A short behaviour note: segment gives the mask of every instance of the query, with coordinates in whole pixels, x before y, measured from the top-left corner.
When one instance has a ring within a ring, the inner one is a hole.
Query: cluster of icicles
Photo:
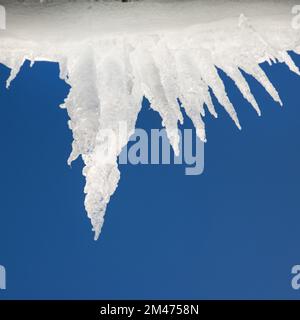
[[[221,22],[192,26],[181,31],[141,34],[119,34],[102,38],[92,38],[80,43],[61,43],[59,48],[50,45],[46,46],[33,42],[7,38],[0,46],[0,62],[12,68],[7,87],[16,76],[26,58],[33,62],[38,60],[57,61],[60,66],[60,75],[72,88],[62,107],[66,108],[70,118],[69,125],[74,137],[72,152],[69,159],[69,164],[81,155],[85,164],[83,173],[86,178],[85,194],[85,206],[95,233],[95,240],[99,237],[104,220],[105,211],[111,196],[116,190],[120,176],[117,163],[117,157],[133,133],[143,97],[147,97],[153,109],[159,113],[175,154],[179,154],[179,144],[178,123],[184,122],[178,99],[195,126],[197,135],[201,140],[206,141],[204,117],[206,112],[210,112],[214,117],[218,117],[210,96],[210,89],[237,126],[241,128],[236,111],[226,93],[224,84],[219,76],[218,69],[223,70],[235,83],[245,98],[260,116],[261,111],[243,75],[244,72],[254,77],[263,86],[276,102],[282,105],[279,94],[258,64],[267,60],[270,64],[278,62],[286,63],[291,70],[299,75],[299,71],[288,53],[288,49],[300,53],[299,36],[287,27],[279,30],[269,28],[264,34],[255,28],[242,13],[236,23],[223,26]],[[128,128],[127,135],[123,137],[115,156],[115,163],[103,164],[101,158],[104,151],[103,144],[102,129],[108,128],[118,133],[120,122],[125,122]]]

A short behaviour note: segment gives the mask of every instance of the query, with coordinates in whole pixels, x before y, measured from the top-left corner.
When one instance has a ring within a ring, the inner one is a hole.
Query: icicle
[[[230,101],[227,96],[224,84],[220,78],[218,74],[214,64],[213,65],[212,59],[209,53],[203,50],[203,51],[197,54],[197,65],[200,70],[201,76],[207,84],[213,91],[220,104],[222,105],[233,120],[238,128],[241,129],[241,127],[235,109]]]
[[[240,91],[243,95],[246,100],[251,104],[256,111],[259,116],[261,116],[261,111],[257,103],[255,98],[252,94],[249,86],[247,82],[243,76],[238,68],[230,65],[222,65],[222,70],[233,80]]]
[[[277,102],[282,106],[283,104],[279,95],[277,91],[272,84],[262,69],[258,65],[249,63],[250,64],[244,64],[244,65],[240,67],[249,74],[251,75],[263,86],[273,99],[273,100]]]
[[[11,82],[15,79],[19,72],[21,67],[23,64],[25,60],[24,57],[20,56],[14,59],[9,66],[11,68],[11,72],[9,78],[7,79],[6,86],[7,90],[10,86]]]
[[[151,54],[147,48],[140,43],[132,54],[137,76],[141,84],[141,88],[143,93],[149,100],[151,104],[151,108],[158,112],[162,118],[163,124],[166,128],[167,135],[174,150],[175,154],[179,155],[179,134],[176,135],[177,129],[177,123],[180,118],[180,114],[176,110],[175,100],[171,105],[171,109],[162,84],[160,73]],[[165,80],[164,83],[166,85]]]
[[[72,152],[68,161],[69,166],[80,154],[86,154],[92,150],[93,150],[96,136],[99,124],[99,104],[98,91],[96,86],[95,63],[92,49],[87,47],[69,56],[67,63],[67,67],[65,67],[68,71],[69,77],[65,80],[71,87],[70,92],[64,104],[68,111],[69,116],[71,119],[70,126],[72,130],[74,138]],[[85,81],[81,81],[84,77]]]
[[[290,56],[287,52],[283,51],[284,52],[280,52],[280,60],[286,64],[292,72],[297,73],[295,74],[300,75],[300,73],[299,69],[295,64],[293,60],[292,60]]]

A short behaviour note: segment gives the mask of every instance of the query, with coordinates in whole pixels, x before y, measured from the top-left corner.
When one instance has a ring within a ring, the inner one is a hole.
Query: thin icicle
[[[251,104],[256,111],[259,116],[261,116],[261,111],[254,96],[252,94],[249,86],[247,82],[237,67],[228,65],[223,65],[222,68],[225,73],[233,80],[240,91],[243,95],[246,100]]]
[[[251,75],[263,86],[273,99],[273,100],[277,102],[282,106],[283,104],[277,90],[275,88],[268,78],[265,73],[261,68],[261,67],[255,64],[249,63],[242,65],[241,68],[246,72]]]

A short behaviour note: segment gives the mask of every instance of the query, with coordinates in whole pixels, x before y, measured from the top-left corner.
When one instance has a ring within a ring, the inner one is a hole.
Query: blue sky
[[[9,91],[5,90],[5,81],[10,73],[6,67],[0,65],[0,139],[1,143],[0,172],[0,264],[5,266],[7,271],[7,291],[0,291],[0,299],[50,299],[157,298],[192,299],[300,298],[300,292],[291,288],[291,267],[300,263],[300,239],[299,235],[300,217],[299,189],[300,179],[300,117],[299,94],[300,78],[293,74],[284,65],[262,66],[280,92],[285,108],[274,103],[261,86],[251,77],[247,78],[263,112],[262,118],[258,117],[230,80],[223,75],[229,96],[237,108],[243,129],[241,133],[218,104],[219,120],[206,116],[208,142],[205,147],[205,170],[201,176],[184,176],[184,166],[121,166],[121,182],[108,207],[105,224],[99,241],[94,243],[89,220],[85,216],[81,159],[69,168],[66,163],[71,147],[72,136],[67,126],[67,113],[57,107],[68,94],[69,87],[58,78],[58,65],[49,63],[36,63],[31,69],[27,61]],[[145,102],[138,120],[138,126],[145,129],[161,127],[161,119]],[[292,56],[300,67],[300,57]],[[192,127],[188,119],[184,127]]]

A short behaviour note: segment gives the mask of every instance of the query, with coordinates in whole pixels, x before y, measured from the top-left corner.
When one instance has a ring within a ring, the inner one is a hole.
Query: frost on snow
[[[17,75],[24,61],[28,59],[33,63],[40,60],[59,62],[60,76],[71,86],[71,90],[62,107],[66,108],[70,118],[69,125],[73,133],[73,149],[69,159],[69,164],[81,155],[85,164],[83,173],[86,178],[85,194],[85,206],[97,239],[101,230],[107,205],[118,184],[120,173],[117,166],[117,157],[133,133],[143,95],[148,98],[153,109],[159,112],[175,153],[179,153],[179,138],[176,128],[183,118],[177,101],[178,97],[195,126],[197,135],[206,141],[204,118],[206,111],[217,117],[210,95],[210,88],[239,129],[240,127],[237,112],[227,96],[224,85],[218,74],[217,68],[222,69],[234,82],[260,116],[260,109],[241,71],[251,75],[260,82],[276,102],[282,104],[278,93],[258,64],[267,60],[270,64],[284,61],[293,72],[300,73],[287,52],[291,50],[300,53],[300,31],[292,27],[292,8],[298,1],[273,0],[239,1],[222,0],[218,1],[141,0],[124,3],[117,1],[5,1],[0,1],[6,10],[6,30],[0,30],[0,62],[12,69],[7,84],[7,88]],[[105,164],[101,160],[104,151],[102,129],[110,129],[117,133],[120,120],[127,124],[127,133],[119,142],[114,163]]]

